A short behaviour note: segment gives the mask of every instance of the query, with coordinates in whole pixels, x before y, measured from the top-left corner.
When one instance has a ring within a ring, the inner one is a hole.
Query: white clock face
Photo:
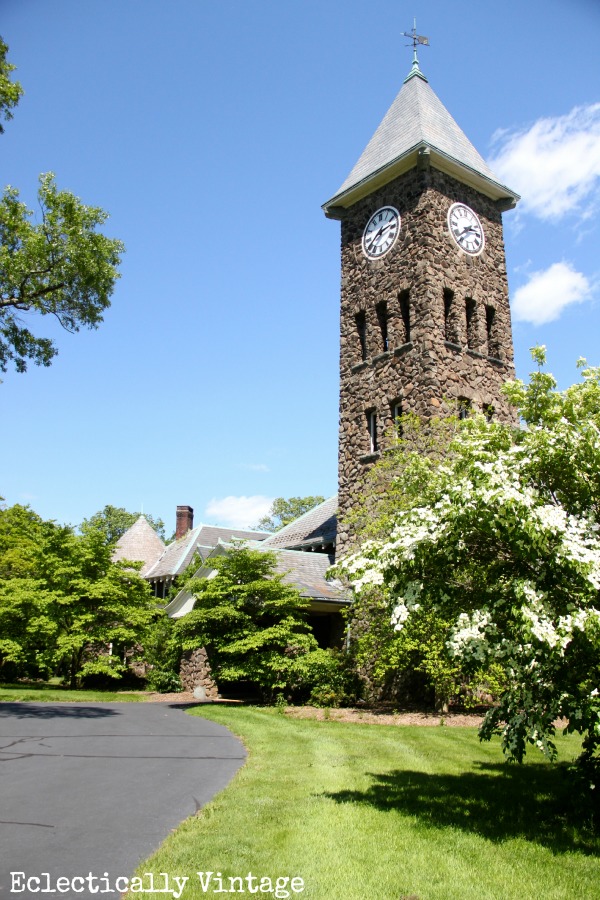
[[[476,213],[463,203],[453,203],[448,212],[448,227],[452,236],[460,248],[466,253],[473,256],[479,255],[483,251],[485,244],[485,237],[482,225]]]
[[[390,250],[394,244],[400,231],[401,221],[398,210],[390,206],[385,206],[376,211],[370,218],[364,230],[362,240],[363,251],[369,259],[379,259]]]

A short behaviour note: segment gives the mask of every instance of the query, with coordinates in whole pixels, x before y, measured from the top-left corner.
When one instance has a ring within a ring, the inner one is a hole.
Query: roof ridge
[[[337,502],[337,492],[335,494],[327,498],[320,503],[308,510],[279,529],[269,533],[272,536],[276,534],[279,535],[292,526],[302,521],[304,518],[313,513],[321,507],[335,499]]]

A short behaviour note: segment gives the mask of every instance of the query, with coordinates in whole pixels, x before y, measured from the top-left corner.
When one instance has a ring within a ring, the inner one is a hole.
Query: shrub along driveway
[[[51,878],[109,874],[110,879],[131,875],[139,862],[153,852],[175,826],[192,814],[227,784],[246,758],[243,746],[226,728],[207,720],[188,716],[175,704],[148,703],[138,704],[0,703],[0,897],[10,896],[11,872],[25,872],[28,877],[48,872]],[[82,898],[82,893],[58,893],[54,896]],[[29,896],[27,891],[12,896]]]

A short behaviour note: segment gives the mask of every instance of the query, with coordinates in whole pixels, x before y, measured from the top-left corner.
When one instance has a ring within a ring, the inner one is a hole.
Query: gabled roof
[[[275,573],[284,575],[284,581],[295,586],[302,596],[310,599],[312,608],[328,611],[334,611],[350,603],[350,597],[339,581],[325,579],[326,572],[333,563],[333,558],[329,554],[268,548],[265,541],[252,543],[252,549],[267,552],[273,552],[276,560]],[[165,608],[165,612],[172,618],[179,618],[191,611],[194,605],[194,596],[184,588],[177,595]],[[201,568],[195,573],[195,577],[210,577],[212,571],[209,557]],[[211,557],[226,554],[231,546],[226,544],[219,544],[211,554]]]
[[[267,537],[263,542],[265,548],[273,549],[277,548],[298,549],[320,549],[335,544],[337,529],[337,512],[338,502],[337,495],[335,495],[298,518],[283,528]]]
[[[234,540],[261,541],[268,535],[264,532],[252,531],[200,524],[178,540],[167,546],[162,554],[144,574],[147,579],[156,579],[173,578],[182,573],[192,561],[197,551],[204,560],[220,542],[230,542]]]
[[[129,560],[144,563],[139,573],[145,577],[148,571],[156,562],[165,550],[165,545],[143,514],[136,521],[121,537],[117,542],[112,557],[113,561]]]
[[[360,199],[416,165],[419,154],[427,153],[432,165],[470,185],[492,199],[507,201],[508,206],[515,204],[520,197],[498,181],[489,167],[432,90],[427,80],[415,63],[396,98],[353,169],[332,199],[323,205],[326,214],[336,219],[336,207],[347,208]]]

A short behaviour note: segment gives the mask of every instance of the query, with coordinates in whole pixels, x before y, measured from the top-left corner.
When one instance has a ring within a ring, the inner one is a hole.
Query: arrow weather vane
[[[416,19],[415,17],[413,24],[412,32],[403,32],[402,35],[408,38],[412,41],[414,57],[413,58],[413,63],[418,65],[417,52],[417,45],[429,46],[429,38],[425,36],[417,34],[416,27]]]

